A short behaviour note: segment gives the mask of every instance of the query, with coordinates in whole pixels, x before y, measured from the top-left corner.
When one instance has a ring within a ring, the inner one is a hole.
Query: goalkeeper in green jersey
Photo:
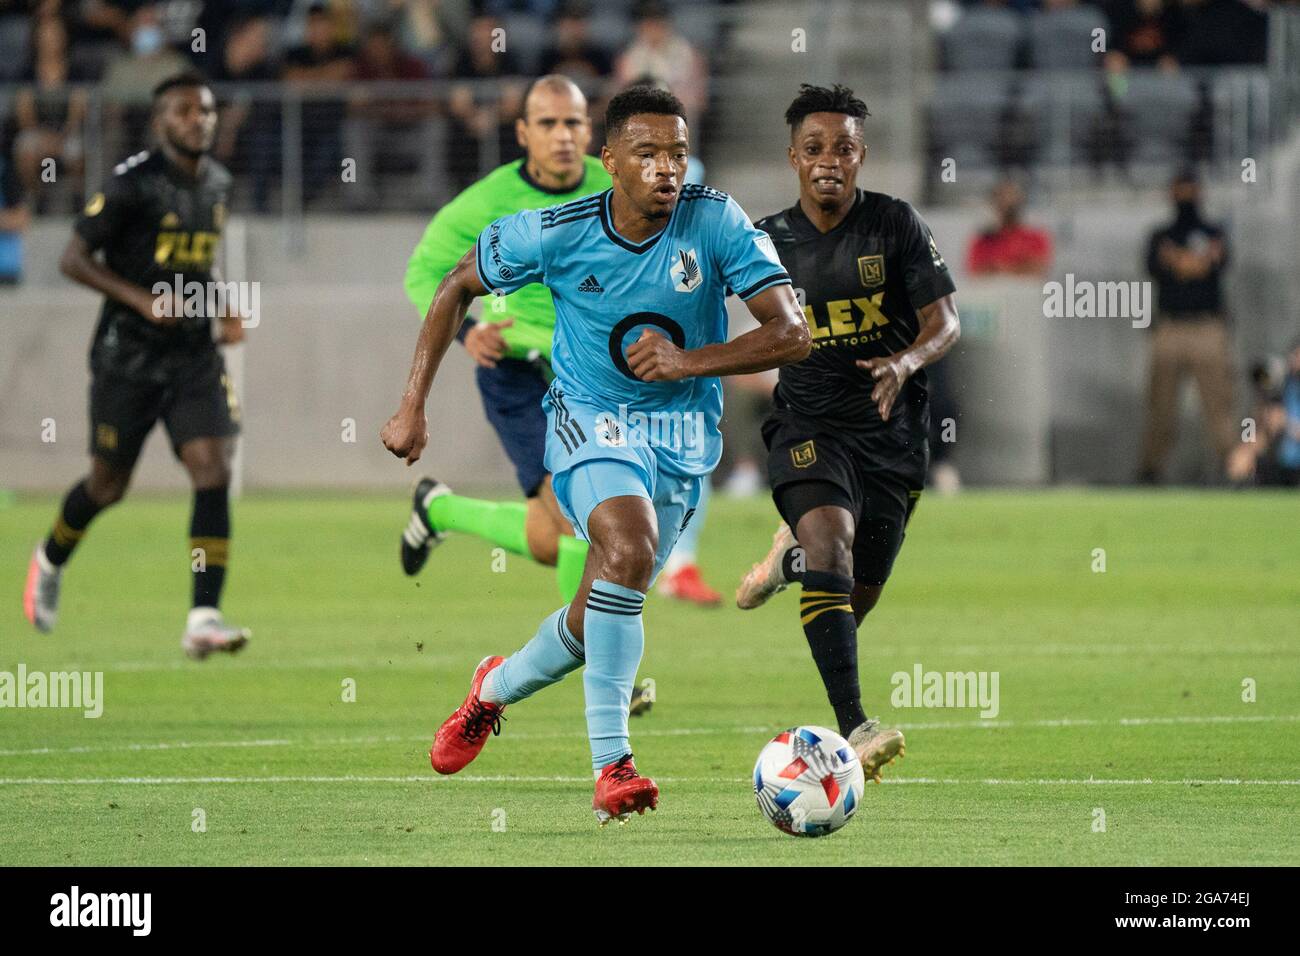
[[[546,425],[541,403],[551,378],[550,361],[555,318],[551,292],[539,283],[487,301],[477,321],[467,317],[457,336],[477,366],[476,378],[485,411],[515,469],[527,503],[487,501],[456,495],[443,483],[427,476],[416,484],[414,511],[403,534],[401,553],[404,572],[415,575],[447,531],[468,532],[511,552],[557,568],[557,582],[565,600],[575,595],[582,576],[587,549],[562,515],[543,465]],[[530,84],[515,131],[526,158],[499,167],[458,195],[435,215],[410,258],[403,283],[408,297],[424,318],[440,282],[491,221],[522,210],[543,208],[604,191],[612,182],[598,159],[585,154],[592,134],[585,96],[569,78],[550,74]]]

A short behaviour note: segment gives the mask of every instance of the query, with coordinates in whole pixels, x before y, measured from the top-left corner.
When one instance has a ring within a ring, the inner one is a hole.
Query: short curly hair
[[[606,140],[611,141],[619,135],[630,117],[641,114],[674,115],[686,120],[685,108],[679,99],[670,92],[647,84],[633,85],[614,96],[607,107],[605,118]]]
[[[856,97],[852,89],[840,84],[828,88],[805,83],[800,86],[799,93],[785,112],[785,120],[790,127],[792,135],[808,115],[819,112],[829,112],[845,114],[861,121],[871,115],[864,101]]]

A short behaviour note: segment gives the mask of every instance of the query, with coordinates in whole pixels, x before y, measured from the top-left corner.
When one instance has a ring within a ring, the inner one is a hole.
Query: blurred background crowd
[[[74,207],[82,188],[89,85],[104,116],[94,118],[104,137],[95,147],[114,158],[142,142],[149,91],[162,78],[190,65],[217,83],[224,100],[218,157],[238,174],[253,211],[267,212],[278,195],[287,145],[301,158],[306,205],[376,208],[385,198],[377,186],[406,173],[415,189],[394,189],[402,208],[433,207],[493,166],[520,156],[512,128],[529,77],[562,71],[583,85],[598,117],[611,90],[641,79],[669,84],[698,122],[708,102],[709,51],[717,48],[718,21],[710,4],[668,6],[658,0],[593,4],[587,0],[232,0],[224,2],[120,0],[0,0],[0,82],[20,85],[0,110],[5,122],[2,146],[14,165],[19,187],[32,196],[37,213],[61,198]],[[343,156],[356,160],[366,190],[328,191]],[[67,191],[39,189],[42,159],[55,156],[66,176]],[[299,130],[301,145],[285,143],[285,126]],[[297,94],[292,122],[286,122],[287,92]]]

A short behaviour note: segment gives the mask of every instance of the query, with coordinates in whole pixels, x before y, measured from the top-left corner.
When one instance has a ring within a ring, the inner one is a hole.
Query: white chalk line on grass
[[[448,783],[467,784],[490,783],[521,784],[559,783],[564,784],[591,784],[590,776],[462,775],[447,777],[431,775],[243,776],[52,778],[0,778],[0,786],[132,786],[259,784],[417,784]],[[1029,778],[1023,779],[981,778],[966,779],[948,778],[893,778],[885,779],[886,784],[903,785],[1068,786],[1300,786],[1300,779],[1234,779],[1230,778],[1184,779]],[[671,784],[740,784],[752,782],[749,777],[656,777],[659,781]]]
[[[373,735],[317,739],[313,738],[297,739],[277,738],[232,740],[156,742],[96,746],[91,745],[0,750],[0,757],[12,757],[119,752],[162,752],[174,750],[274,747],[300,746],[305,747],[340,746],[392,743],[428,743],[432,736],[427,735]],[[1300,715],[1235,715],[1227,716],[1198,715],[1194,716],[1116,718],[1108,720],[1089,718],[1064,718],[1021,721],[1011,720],[984,720],[913,722],[901,722],[896,725],[904,730],[1108,727],[1123,727],[1255,723],[1292,723],[1300,721]],[[634,728],[636,737],[655,737],[753,735],[771,734],[780,729],[773,726],[721,726],[710,728]],[[582,730],[551,732],[510,732],[509,737],[516,740],[563,739],[586,739]]]
[[[985,646],[978,645],[890,646],[871,646],[870,652],[874,658],[946,655],[996,657],[1003,660],[1008,655],[1043,657],[1227,654],[1280,655],[1294,653],[1294,647],[1281,644],[1143,644],[1139,643],[1093,644],[1042,643],[1044,644]],[[432,666],[450,666],[463,661],[459,656],[425,647],[425,651],[411,656],[404,651],[383,657],[293,658],[245,659],[250,667],[273,670],[344,670],[362,668],[426,669]],[[168,672],[195,669],[193,662],[177,658],[172,660],[151,659],[64,664],[61,668],[128,673]],[[232,671],[241,669],[242,663],[231,662]]]

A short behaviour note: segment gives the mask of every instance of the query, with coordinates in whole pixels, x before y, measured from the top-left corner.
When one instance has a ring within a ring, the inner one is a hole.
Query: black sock
[[[92,519],[103,509],[88,496],[84,480],[73,487],[64,498],[60,511],[44,545],[45,556],[52,565],[61,566],[68,560]]]
[[[193,580],[193,607],[218,607],[226,571],[230,532],[228,488],[196,490],[190,530],[191,547],[200,553],[191,552]]]
[[[860,699],[860,689],[857,664],[857,643],[856,624],[850,602],[853,582],[850,577],[830,572],[812,570],[803,572],[800,611],[804,631],[836,717],[840,734],[845,737],[865,719]]]
[[[802,547],[796,544],[782,556],[782,574],[787,582],[802,582],[805,572],[805,565],[806,557]]]

